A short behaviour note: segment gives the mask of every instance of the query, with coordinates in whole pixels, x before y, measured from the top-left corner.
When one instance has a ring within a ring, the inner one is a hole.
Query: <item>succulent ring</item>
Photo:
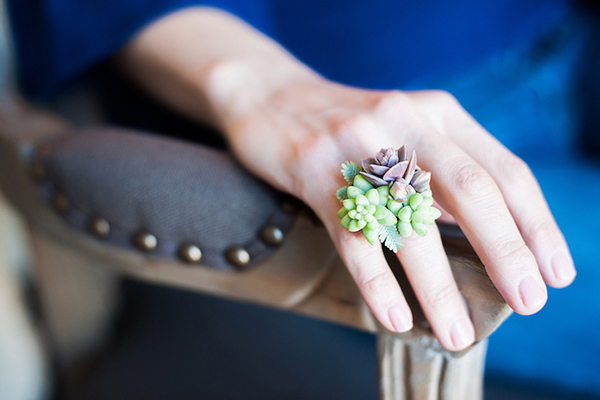
[[[440,210],[432,206],[433,202],[432,192],[430,188],[431,172],[420,170],[417,165],[416,151],[408,160],[405,145],[397,149],[382,149],[372,158],[363,159],[360,167],[352,161],[344,162],[341,172],[349,185],[337,190],[336,197],[343,203],[337,215],[341,219],[340,224],[351,232],[362,231],[367,241],[373,245],[378,240],[394,253],[402,247],[402,239],[411,236],[413,231],[420,236],[427,235],[427,226],[433,225],[441,215]]]

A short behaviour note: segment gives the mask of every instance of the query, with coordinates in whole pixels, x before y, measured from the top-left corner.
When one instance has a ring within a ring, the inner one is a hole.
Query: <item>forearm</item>
[[[131,41],[118,56],[118,62],[134,80],[148,91],[171,107],[196,120],[207,123],[223,131],[237,116],[247,112],[249,108],[265,99],[279,85],[321,79],[315,73],[301,63],[274,41],[232,15],[216,9],[204,7],[184,9],[165,17],[149,26]]]

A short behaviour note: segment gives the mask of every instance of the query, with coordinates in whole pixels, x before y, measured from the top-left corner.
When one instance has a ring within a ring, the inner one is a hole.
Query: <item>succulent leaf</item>
[[[361,171],[360,174],[362,176],[371,184],[375,187],[383,186],[387,186],[388,182],[372,174],[366,173],[368,172]]]
[[[355,201],[351,199],[347,199],[342,202],[344,208],[349,211],[354,209],[355,207]]]
[[[398,218],[403,221],[408,222],[411,220],[412,210],[413,209],[409,206],[404,206],[398,213]]]
[[[409,203],[410,207],[414,210],[416,210],[418,206],[422,203],[423,199],[423,197],[421,194],[417,193],[414,194],[409,197]]]
[[[373,229],[372,229],[367,226],[363,229],[363,233],[368,242],[372,245],[374,246],[378,239],[378,227]]]
[[[398,154],[398,158],[400,162],[405,161],[407,160],[406,153],[406,147],[404,144],[402,147],[398,149],[397,154]]]
[[[347,215],[343,217],[340,222],[340,225],[346,228],[348,228],[350,223],[352,220],[349,215]]]
[[[336,197],[340,200],[344,200],[348,198],[347,189],[347,187],[343,187],[339,189],[338,189],[336,193]]]
[[[341,219],[342,218],[348,213],[348,210],[345,208],[343,206],[339,211],[338,210],[337,217]]]
[[[394,225],[390,226],[380,225],[379,230],[379,239],[382,244],[390,250],[395,253],[401,248],[402,244],[402,240],[395,226]]]
[[[398,155],[397,151],[392,148],[391,148],[387,150],[391,150],[392,152],[388,161],[388,167],[390,167],[390,168],[396,165],[399,161]]]
[[[381,186],[376,188],[379,193],[380,198],[379,205],[385,205],[388,199],[389,193],[389,187],[387,186]]]
[[[435,220],[441,217],[442,214],[440,210],[434,207],[430,207],[429,213],[429,217]]]
[[[364,193],[365,192],[358,188],[353,186],[349,186],[347,190],[347,194],[349,199],[354,199],[359,195],[363,195]]]
[[[422,237],[426,236],[427,232],[427,227],[422,223],[411,222],[412,227],[415,232],[420,236]]]
[[[342,174],[347,182],[352,186],[355,176],[359,174],[359,169],[357,165],[353,162],[351,161],[347,161],[341,165],[342,169],[341,170]]]
[[[403,178],[403,177],[406,172],[408,165],[408,161],[402,161],[387,170],[382,177],[385,181],[390,182]]]
[[[413,152],[408,164],[405,174],[403,178],[408,182],[411,182],[412,179],[416,169],[417,158],[416,155],[416,151],[413,150]]]
[[[361,194],[362,195],[358,195],[355,200],[355,203],[358,207],[358,205],[367,206],[371,204],[369,202],[365,195]]]
[[[376,229],[378,230],[380,225],[378,221],[371,215],[371,217],[373,217],[372,221],[368,221],[367,226],[367,228],[372,229]]]
[[[410,187],[404,179],[401,179],[394,182],[389,191],[389,192],[393,199],[399,202],[403,203],[407,201],[409,194]]]
[[[420,212],[423,216],[424,216],[428,215],[430,211],[430,207],[429,206],[424,204],[424,199],[423,202],[418,206],[416,211]]]
[[[423,196],[423,202],[420,204],[426,206],[431,206],[433,203],[433,198],[431,197],[427,197]]]
[[[411,181],[411,185],[415,188],[415,190],[419,193],[423,192],[429,189],[430,182],[431,178],[431,172],[425,171],[416,171]]]
[[[369,164],[365,169],[366,172],[380,177],[387,173],[390,169],[388,166],[383,166],[375,164]]]
[[[385,225],[389,225],[396,224],[397,220],[393,213],[383,206],[377,205],[376,208],[377,208],[374,214],[374,216],[378,221],[380,224]]]
[[[410,223],[405,221],[400,221],[397,225],[397,229],[399,233],[402,237],[407,238],[411,236],[413,229]]]
[[[398,215],[399,210],[402,208],[402,203],[401,203],[391,199],[387,201],[386,206],[394,215]]]
[[[418,211],[414,211],[411,216],[411,222],[420,223],[422,223],[424,219],[423,214]]]
[[[353,187],[357,187],[365,192],[369,191],[369,190],[373,189],[373,185],[370,184],[362,175],[358,174],[359,175],[356,175],[353,181]]]
[[[367,192],[366,193],[365,195],[371,205],[378,205],[379,201],[379,193],[376,189],[372,189]]]
[[[366,171],[368,166],[372,164],[376,164],[376,162],[375,158],[365,158],[367,159],[362,159],[361,162],[362,169]]]
[[[430,218],[431,217],[425,217],[422,223],[427,226],[431,226],[435,224],[435,220]]]

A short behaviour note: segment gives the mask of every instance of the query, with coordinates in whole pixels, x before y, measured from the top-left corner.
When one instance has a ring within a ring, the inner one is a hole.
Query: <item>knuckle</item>
[[[447,91],[443,90],[431,90],[430,92],[432,96],[435,96],[440,102],[450,104],[458,105],[458,101],[452,94]]]
[[[412,103],[410,99],[407,95],[402,92],[398,90],[391,90],[378,94],[375,100],[374,105],[374,109],[381,112],[396,111],[407,108]]]
[[[307,176],[315,176],[317,173],[316,169],[319,164],[315,161],[322,159],[330,147],[326,136],[317,132],[313,132],[305,135],[301,138],[294,140],[286,153],[285,157],[289,162],[285,163],[284,168],[288,176],[292,178],[288,184],[293,184],[293,187],[288,188],[293,194],[301,196],[304,192],[304,186]]]
[[[385,294],[388,290],[389,286],[388,275],[385,271],[380,271],[373,274],[364,275],[359,275],[357,282],[359,286],[363,292],[370,296],[377,296]]]
[[[532,179],[533,175],[528,165],[520,158],[512,154],[510,154],[502,159],[500,163],[500,171],[502,178],[508,182],[517,182]]]
[[[444,90],[429,90],[428,93],[429,98],[436,104],[438,109],[450,111],[459,109],[462,110],[462,107],[457,99],[450,93]]]
[[[489,174],[481,167],[475,164],[466,164],[459,168],[454,175],[453,180],[453,184],[460,194],[466,196],[488,196],[496,187],[495,183]]]
[[[333,141],[337,143],[353,143],[356,147],[367,146],[371,135],[365,133],[375,131],[374,126],[375,122],[371,116],[365,113],[356,112],[342,114],[329,117],[328,124],[329,132],[327,136]]]
[[[303,135],[300,139],[294,140],[290,148],[290,155],[291,161],[302,164],[312,159],[325,149],[326,139],[324,135],[317,132],[313,132]]]
[[[525,223],[522,229],[522,234],[525,240],[530,243],[537,242],[546,242],[549,240],[551,232],[555,231],[556,227],[553,221],[547,218],[536,218]]]
[[[457,290],[455,286],[452,282],[446,282],[438,285],[425,292],[423,298],[424,303],[428,306],[434,309],[438,310],[448,306],[450,304],[452,304],[452,298]]]
[[[521,240],[515,239],[517,240],[510,240],[504,243],[499,246],[497,254],[495,258],[498,263],[506,266],[513,265],[521,265],[520,260],[527,258],[529,251],[524,242]]]
[[[354,135],[362,130],[368,123],[368,116],[361,113],[355,112],[357,113],[347,113],[347,114],[331,116],[329,122],[329,126],[331,133],[335,136],[340,136],[344,137],[350,134]]]

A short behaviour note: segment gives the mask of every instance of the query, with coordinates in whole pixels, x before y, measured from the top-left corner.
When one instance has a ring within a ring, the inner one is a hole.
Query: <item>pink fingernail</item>
[[[563,282],[567,282],[573,279],[575,274],[575,270],[573,264],[562,249],[556,251],[552,257],[551,262],[552,267],[555,276],[559,281]]]
[[[399,332],[405,332],[412,329],[413,325],[412,316],[410,312],[407,307],[403,307],[398,305],[392,307],[388,310],[388,314],[391,321],[395,329]]]
[[[545,291],[536,281],[533,277],[529,276],[521,281],[519,285],[519,291],[521,299],[524,305],[528,309],[536,309],[540,307],[545,301],[546,297]]]
[[[474,334],[474,329],[472,324],[469,320],[464,317],[460,317],[459,319],[455,321],[451,328],[450,333],[451,339],[454,345],[457,350],[461,350],[465,348],[473,343],[475,339]]]

